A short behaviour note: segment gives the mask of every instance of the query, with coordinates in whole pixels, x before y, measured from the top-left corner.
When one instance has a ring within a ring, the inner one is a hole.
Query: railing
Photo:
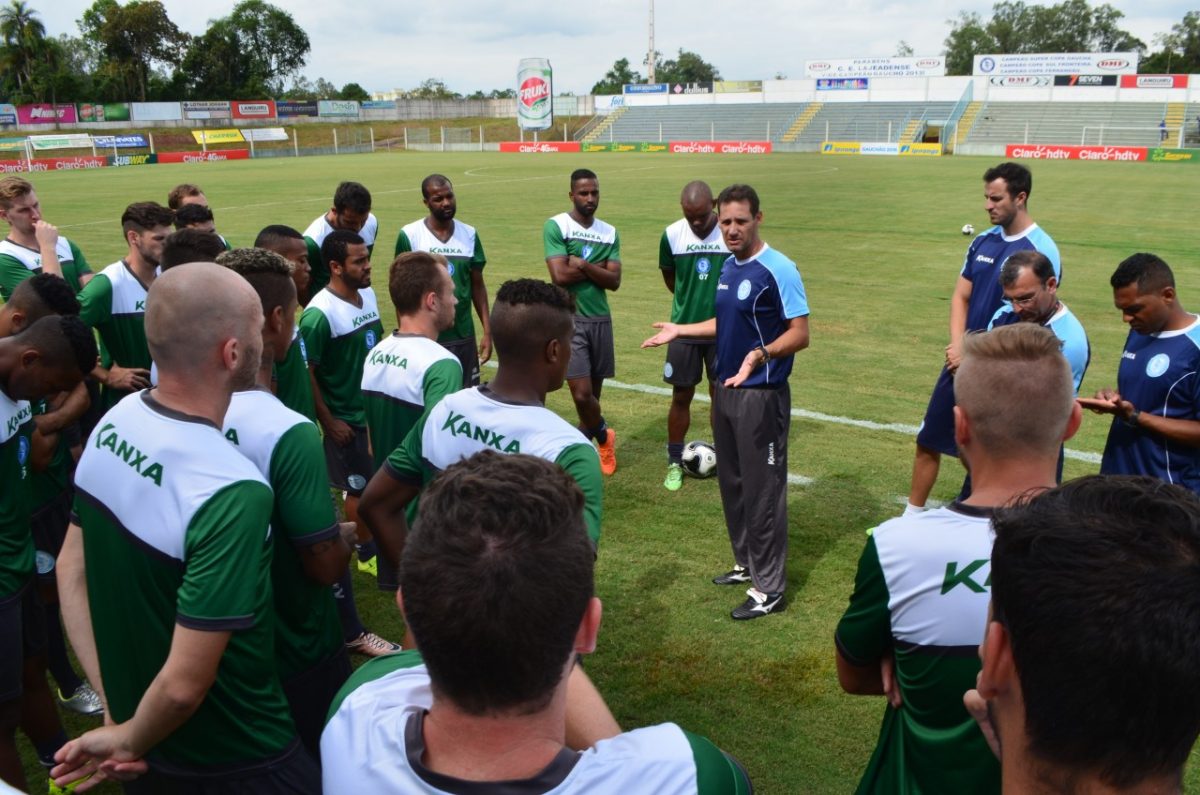
[[[1185,131],[1183,124],[1177,127],[1145,126],[1121,126],[1100,125],[1096,126],[1083,126],[1080,145],[1088,145],[1092,142],[1096,145],[1105,145],[1105,134],[1109,133],[1109,143],[1114,144],[1112,133],[1128,132],[1147,133],[1148,137],[1158,134],[1160,144],[1168,144],[1173,143],[1182,149],[1184,143]],[[1089,142],[1089,134],[1095,135],[1095,141]],[[1028,138],[1028,129],[1025,136]]]
[[[973,81],[968,81],[963,93],[952,109],[943,128],[942,138],[943,142],[952,137],[956,150],[959,137],[959,122],[973,100]]]

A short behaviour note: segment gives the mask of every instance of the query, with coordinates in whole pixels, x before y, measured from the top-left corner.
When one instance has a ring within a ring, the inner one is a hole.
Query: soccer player
[[[384,335],[374,292],[370,288],[371,265],[366,245],[357,233],[337,230],[324,237],[321,255],[331,268],[330,283],[314,296],[300,317],[300,332],[305,344],[316,413],[324,435],[324,448],[330,484],[345,493],[344,507],[347,520],[358,524],[358,500],[373,472],[361,385],[365,358]],[[336,587],[346,643],[352,652],[374,656],[398,651],[400,647],[366,630],[358,616],[354,603],[350,572],[346,571]],[[375,573],[375,545],[360,525],[359,567]]]
[[[436,342],[439,334],[452,326],[456,315],[455,285],[445,265],[426,252],[418,251],[399,255],[392,264],[389,275],[389,292],[396,311],[398,329],[367,354],[362,377],[362,391],[375,469],[379,469],[410,432],[442,398],[461,389],[463,367],[454,354]],[[381,586],[393,591],[395,584],[394,570],[380,575]],[[415,510],[409,510],[409,520],[415,515]]]
[[[322,255],[323,240],[335,230],[351,232],[360,235],[370,256],[378,233],[378,220],[371,211],[372,200],[370,192],[360,183],[348,181],[339,184],[333,198],[333,206],[323,215],[314,220],[303,233],[308,250],[308,261],[311,268],[310,295],[315,296],[331,280],[331,265]]]
[[[713,319],[693,324],[655,323],[660,332],[642,344],[644,348],[665,344],[679,338],[716,338],[717,375],[712,415],[714,442],[720,456],[717,477],[734,558],[734,568],[712,580],[716,585],[752,584],[745,602],[730,613],[734,620],[756,619],[785,608],[787,540],[787,449],[791,415],[789,378],[795,353],[809,346],[809,309],[798,266],[762,241],[759,230],[762,219],[757,191],[747,185],[731,185],[718,196],[718,223],[730,255],[721,267]]]
[[[311,379],[309,373],[304,341],[297,324],[294,330],[292,341],[285,360],[275,365],[274,391],[284,405],[310,419],[315,423],[317,419]],[[292,278],[296,288],[299,302],[302,306],[308,304],[311,271],[308,261],[308,250],[303,237],[298,231],[283,225],[271,225],[263,229],[256,238],[255,247],[272,251],[284,257],[292,266]]]
[[[551,463],[536,457],[483,451],[449,467],[426,491],[423,512],[406,551],[397,601],[422,649],[371,662],[358,670],[339,694],[321,741],[325,793],[392,792],[554,792],[587,793],[652,792],[658,795],[731,795],[750,792],[750,781],[738,762],[708,741],[669,722],[617,735],[579,753],[571,750],[566,713],[570,676],[578,656],[595,650],[602,608],[593,591],[594,553],[584,531],[584,497],[571,477]],[[503,360],[497,317],[497,351]]]
[[[35,584],[34,536],[30,530],[32,491],[31,481],[37,462],[35,419],[30,402],[76,388],[97,361],[96,340],[78,317],[46,316],[33,321],[18,334],[0,339],[0,483],[4,484],[4,500],[0,500],[0,780],[24,790],[26,780],[16,745],[17,726],[25,731],[44,766],[53,765],[54,752],[66,739],[46,681],[47,632],[42,603]],[[20,288],[20,293],[32,290],[32,285]],[[39,464],[46,465],[47,454]]]
[[[213,214],[210,208],[206,205],[189,203],[175,211],[175,220],[174,224],[176,231],[188,228],[215,234],[215,224]]]
[[[1032,220],[1027,205],[1032,189],[1032,175],[1025,166],[1009,162],[989,169],[983,175],[985,208],[993,225],[974,239],[967,252],[950,304],[950,341],[945,350],[945,364],[936,383],[916,440],[916,448],[906,514],[922,510],[937,479],[942,454],[957,456],[953,426],[953,378],[959,362],[962,338],[969,332],[985,330],[1003,299],[998,273],[1005,260],[1015,252],[1032,249],[1042,253],[1051,261],[1055,277],[1061,282],[1061,267],[1058,249],[1049,235]]]
[[[214,262],[219,254],[227,250],[224,241],[214,233],[191,228],[184,228],[170,234],[164,241],[159,266],[161,272],[176,266],[192,262]]]
[[[1103,388],[1091,399],[1081,399],[1080,403],[1096,412],[1114,415],[1101,462],[1101,473],[1149,475],[1200,492],[1200,378],[1200,319],[1184,309],[1177,295],[1173,271],[1161,258],[1149,253],[1137,253],[1124,260],[1110,278],[1115,305],[1130,326],[1117,375],[1117,389]]]
[[[620,243],[616,229],[594,216],[601,196],[595,172],[579,168],[571,174],[569,198],[574,206],[571,211],[554,216],[545,223],[543,232],[546,261],[552,281],[570,292],[576,301],[575,333],[571,343],[570,364],[566,376],[580,422],[580,430],[597,444],[601,460],[601,471],[607,476],[616,472],[615,442],[616,434],[605,422],[599,401],[604,379],[616,375],[611,316],[606,292],[618,290],[621,279]]]
[[[82,383],[70,391],[32,402],[36,431],[31,439],[31,459],[34,463],[29,482],[32,509],[30,523],[35,548],[53,557],[58,556],[68,524],[73,490],[71,480],[74,461],[80,449],[78,421],[89,406],[88,394]],[[103,711],[99,697],[75,670],[69,658],[59,612],[54,570],[45,571],[38,567],[39,594],[44,604],[47,667],[58,685],[58,700],[66,709],[91,716]],[[44,316],[77,316],[80,308],[74,291],[62,277],[40,272],[19,283],[0,311],[0,338],[18,334]]]
[[[889,696],[880,737],[857,792],[999,792],[999,771],[984,739],[962,707],[961,694],[972,686],[981,667],[977,655],[969,653],[982,639],[987,619],[991,537],[990,518],[995,510],[1019,500],[1032,491],[1055,487],[1059,446],[1077,430],[1081,413],[1074,403],[1071,370],[1060,350],[1060,341],[1049,329],[1033,323],[1021,323],[963,337],[961,364],[954,380],[956,441],[974,481],[970,497],[943,508],[891,519],[871,531],[860,559],[851,601],[836,630],[836,660],[840,684],[848,694]]]
[[[670,322],[678,324],[698,323],[711,319],[715,313],[715,299],[720,267],[729,254],[718,225],[712,189],[703,181],[693,181],[684,186],[680,199],[683,218],[666,227],[660,243],[659,266],[666,286],[674,295]],[[664,487],[670,491],[678,491],[683,485],[682,454],[691,419],[690,410],[696,387],[707,371],[710,399],[713,393],[712,380],[716,365],[716,345],[712,339],[677,339],[668,344],[664,381],[672,386],[672,398],[667,420],[668,444],[668,465]]]
[[[458,304],[454,324],[439,335],[438,341],[459,359],[463,372],[462,386],[466,388],[480,384],[480,366],[490,359],[492,351],[488,295],[483,276],[486,259],[481,241],[474,228],[456,219],[456,197],[450,180],[441,174],[433,174],[422,180],[421,188],[424,202],[430,214],[403,227],[396,242],[396,255],[411,251],[423,251],[439,254],[446,258],[449,274],[453,280]],[[474,324],[471,315],[472,306],[480,318],[481,333],[477,348]]]
[[[0,780],[24,790],[26,781],[15,743],[15,730],[21,725],[44,765],[51,766],[55,751],[66,739],[46,679],[46,634],[42,606],[35,583],[35,552],[31,526],[31,476],[35,463],[35,425],[31,401],[73,389],[94,366],[98,355],[94,338],[87,327],[75,317],[46,316],[34,322],[17,335],[0,339]]]
[[[171,232],[174,212],[152,202],[129,204],[121,218],[123,233],[128,246],[126,257],[106,267],[88,283],[80,294],[81,319],[98,331],[101,341],[101,365],[94,374],[101,385],[99,409],[106,411],[126,395],[149,386],[151,359],[143,323],[148,290],[156,278],[165,240]]]
[[[234,393],[224,419],[223,435],[253,462],[274,491],[271,523],[274,549],[271,576],[276,617],[275,643],[278,672],[301,740],[314,757],[319,756],[319,738],[331,701],[351,671],[331,586],[345,573],[351,552],[342,530],[353,540],[353,525],[339,526],[330,494],[320,434],[314,423],[286,407],[269,391],[273,366],[284,357],[291,344],[297,301],[289,263],[277,254],[256,248],[242,248],[223,253],[218,262],[247,279],[258,295],[264,312],[262,361],[254,388]]]
[[[202,213],[198,218],[213,221],[211,209],[205,195],[198,185],[184,183],[174,187],[168,194],[168,208],[177,212],[190,205],[202,207],[208,210],[207,217]],[[232,248],[228,241],[223,237],[218,235],[225,250]],[[215,231],[211,226],[207,231]],[[185,218],[189,216],[186,211]]]
[[[276,670],[271,580],[273,496],[265,478],[220,434],[232,393],[251,385],[261,361],[263,315],[260,300],[245,279],[215,264],[195,263],[170,270],[151,287],[146,316],[146,336],[161,375],[159,387],[128,397],[107,413],[90,439],[77,471],[76,523],[70,529],[59,560],[60,589],[70,638],[90,679],[101,686],[112,723],[71,741],[58,751],[54,774],[60,786],[89,773],[127,775],[138,759],[150,766],[140,781],[125,784],[126,792],[317,793],[317,765],[300,746]]]
[[[1200,635],[1195,631],[1200,615],[1200,504],[1188,490],[1147,477],[1089,476],[1033,497],[1028,503],[998,513],[993,520],[995,539],[991,554],[992,610],[980,651],[983,660],[978,689],[964,699],[991,738],[998,739],[1004,793],[1182,793],[1183,769],[1200,731]]]
[[[493,336],[500,365],[492,382],[448,395],[430,409],[396,449],[392,451],[365,491],[359,514],[378,539],[385,558],[398,565],[405,532],[405,510],[435,473],[483,448],[536,455],[556,463],[576,479],[585,496],[585,517],[589,537],[598,544],[601,528],[603,492],[597,451],[578,430],[544,406],[546,394],[562,387],[571,352],[574,304],[570,294],[554,285],[531,279],[519,279],[502,284],[493,305]]]
[[[57,228],[43,220],[40,203],[31,183],[19,176],[7,176],[0,180],[0,218],[9,224],[9,234],[0,244],[0,297],[7,301],[17,284],[32,275],[42,271],[62,276],[77,293],[93,276],[89,264],[80,250],[75,244],[59,234]]]

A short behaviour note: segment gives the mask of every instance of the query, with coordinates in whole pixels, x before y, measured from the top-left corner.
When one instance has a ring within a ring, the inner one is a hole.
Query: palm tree
[[[35,65],[43,57],[45,46],[45,28],[34,9],[30,8],[25,0],[10,0],[9,5],[0,9],[0,38],[6,51],[4,59],[14,68],[19,88],[24,87],[32,78]]]

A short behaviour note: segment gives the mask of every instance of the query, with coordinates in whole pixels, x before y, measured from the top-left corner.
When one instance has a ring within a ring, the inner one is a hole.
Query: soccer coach
[[[713,416],[714,441],[719,454],[718,477],[724,512],[734,556],[734,569],[712,581],[727,586],[751,581],[747,600],[730,614],[736,620],[759,618],[784,608],[788,538],[786,493],[787,479],[787,443],[790,424],[790,390],[788,382],[795,353],[809,346],[808,303],[797,265],[761,240],[758,229],[762,219],[757,193],[748,184],[727,186],[718,196],[718,223],[731,256],[723,263],[716,294],[716,318],[696,324],[655,323],[660,332],[643,343],[643,347],[659,346],[679,337],[717,337],[717,371]]]

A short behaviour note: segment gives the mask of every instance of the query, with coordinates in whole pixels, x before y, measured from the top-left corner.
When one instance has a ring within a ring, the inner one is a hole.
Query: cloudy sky
[[[605,0],[593,3],[499,3],[482,0],[448,0],[425,3],[373,0],[337,3],[326,0],[277,0],[309,34],[312,47],[305,73],[312,80],[322,76],[339,86],[354,80],[370,91],[413,88],[426,78],[442,78],[451,89],[464,93],[512,86],[520,57],[546,57],[555,69],[555,92],[586,93],[617,59],[626,57],[640,70],[647,49],[649,0]],[[752,4],[709,0],[656,0],[656,49],[669,56],[684,48],[698,53],[728,79],[768,79],[778,73],[802,78],[805,60],[893,55],[901,38],[920,55],[940,54],[949,27],[945,22],[967,9],[990,15],[991,3],[978,0],[843,0],[831,3],[812,0],[758,0]],[[1168,31],[1194,3],[1171,0],[1112,0],[1111,4],[1125,14],[1124,27],[1152,47],[1154,35]],[[170,18],[186,32],[202,34],[209,19],[229,14],[236,0],[209,0],[203,3],[164,0]],[[79,33],[75,23],[91,0],[29,0],[52,35]]]

